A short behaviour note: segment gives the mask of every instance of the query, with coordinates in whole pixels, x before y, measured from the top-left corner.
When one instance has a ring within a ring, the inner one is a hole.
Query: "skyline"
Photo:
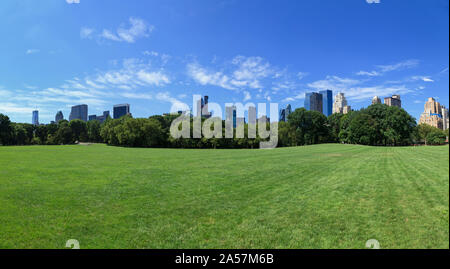
[[[264,1],[182,1],[168,1],[152,3],[109,1],[67,1],[39,2],[27,0],[22,2],[8,1],[0,2],[0,33],[4,37],[0,45],[2,60],[0,65],[0,113],[4,113],[16,122],[30,122],[33,109],[39,110],[40,122],[50,122],[60,109],[67,118],[71,105],[88,104],[90,114],[100,115],[105,110],[111,110],[114,104],[129,103],[136,118],[169,112],[172,104],[191,104],[193,94],[212,96],[216,103],[223,104],[231,102],[277,102],[282,109],[289,103],[294,108],[303,107],[305,92],[332,90],[333,96],[342,91],[354,110],[369,106],[373,96],[386,97],[396,94],[401,94],[403,108],[418,120],[428,97],[432,97],[449,108],[448,49],[448,2],[439,0],[416,2],[405,1],[370,3],[364,0],[358,0],[335,3],[331,1]]]

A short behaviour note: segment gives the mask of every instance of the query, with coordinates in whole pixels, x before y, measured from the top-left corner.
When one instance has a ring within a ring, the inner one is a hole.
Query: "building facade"
[[[60,121],[64,119],[64,117],[62,111],[58,111],[55,116],[55,123],[59,123]]]
[[[322,95],[322,105],[323,103],[322,113],[327,117],[331,115],[333,110],[333,100],[332,91],[330,90],[326,90],[322,91],[318,91],[320,92],[318,93]]]
[[[343,93],[338,93],[335,97],[335,99],[333,105],[333,113],[337,113],[342,114],[343,112],[344,107],[347,106],[347,101]]]
[[[279,115],[279,119],[280,123],[282,121],[287,122],[289,114],[291,114],[292,111],[291,106],[289,103],[285,109],[281,109]]]
[[[37,126],[38,124],[39,126],[39,112],[36,110],[35,109],[32,113],[32,124]]]
[[[321,113],[323,113],[323,103],[322,94],[313,92],[310,92],[305,94],[304,107],[307,110],[313,111],[317,111]]]
[[[231,120],[233,124],[233,128],[236,128],[237,124],[237,110],[236,106],[229,106],[225,108],[226,112],[226,120],[231,122]]]
[[[378,96],[374,96],[372,100],[372,104],[381,104],[381,100]]]
[[[449,127],[449,108],[448,110],[445,106],[441,106],[442,115],[443,125],[443,130],[447,130]]]
[[[208,106],[209,98],[209,96],[204,96],[204,97],[198,100],[197,103],[197,111],[196,116],[199,117],[209,118],[213,115],[209,112]]]
[[[113,117],[114,119],[118,119],[122,117],[127,115],[131,115],[130,110],[130,105],[128,104],[117,104],[119,105],[114,105],[113,110]]]
[[[78,119],[83,121],[87,121],[88,117],[88,107],[85,103],[81,105],[74,106],[71,108],[71,112],[69,117],[69,121],[71,121],[75,119]]]
[[[388,97],[384,98],[384,103],[389,106],[395,106],[401,108],[401,102],[400,95],[392,95],[392,97]]]
[[[107,120],[106,119],[110,118],[110,112],[108,111],[104,111],[102,115],[98,116],[96,115],[89,115],[89,121],[96,120],[100,122],[101,123],[102,123]]]
[[[435,99],[430,97],[427,101],[424,106],[424,111],[421,115],[419,120],[419,124],[427,124],[434,127],[441,129],[444,129],[444,124],[442,110],[442,106]]]

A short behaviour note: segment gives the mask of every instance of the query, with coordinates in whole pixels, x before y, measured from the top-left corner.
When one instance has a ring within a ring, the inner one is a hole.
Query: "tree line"
[[[119,119],[107,119],[103,124],[95,120],[87,122],[76,120],[69,121],[63,120],[57,123],[35,126],[31,124],[11,122],[6,115],[0,114],[0,145],[50,145],[73,144],[79,142],[105,143],[109,145],[131,147],[199,148],[259,148],[259,142],[264,140],[257,135],[256,138],[248,138],[248,124],[244,125],[244,138],[223,139],[219,138],[185,138],[175,139],[170,134],[170,128],[173,121],[179,115],[158,115],[147,118],[133,118],[129,116],[125,116]],[[428,125],[416,125],[416,120],[403,109],[396,107],[390,107],[383,104],[375,104],[365,108],[345,114],[332,114],[328,118],[321,113],[300,108],[289,114],[287,122],[278,122],[278,146],[284,147],[316,144],[323,143],[340,143],[379,146],[403,146],[421,143],[432,145],[444,144],[448,135],[448,130],[444,131]],[[273,128],[275,123],[267,123],[266,129]],[[223,138],[225,131],[225,121],[222,121]],[[191,117],[190,132],[193,134]]]

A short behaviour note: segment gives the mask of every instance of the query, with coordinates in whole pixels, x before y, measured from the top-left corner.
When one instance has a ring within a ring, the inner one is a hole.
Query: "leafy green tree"
[[[326,142],[329,133],[327,126],[327,119],[322,113],[315,111],[308,111],[303,108],[297,109],[288,116],[288,122],[290,126],[292,134],[292,139],[291,144],[296,145],[315,144],[317,143]]]
[[[426,138],[427,142],[431,145],[440,145],[445,144],[446,140],[446,136],[444,132],[441,130],[436,128],[429,133],[427,134]]]
[[[45,125],[39,125],[41,126],[37,126],[35,132],[35,138],[37,138],[37,143],[41,145],[43,145],[47,144],[48,134],[48,127]]]
[[[377,122],[373,117],[366,113],[358,113],[355,117],[351,122],[348,129],[348,138],[350,143],[366,145],[372,145],[376,144],[377,134],[377,130],[378,126]]]
[[[14,124],[14,144],[19,145],[24,145],[28,144],[28,139],[27,132],[23,124]]]
[[[87,132],[88,140],[91,142],[99,143],[102,142],[102,138],[100,134],[101,129],[101,125],[99,121],[95,120],[93,120],[88,122],[87,123]]]
[[[419,140],[422,141],[427,145],[428,135],[433,132],[437,132],[438,128],[432,126],[427,124],[419,124],[417,127],[417,132]]]
[[[0,144],[3,145],[8,145],[12,144],[13,132],[14,131],[12,127],[11,122],[8,116],[5,115],[0,113]]]
[[[87,126],[86,122],[83,121],[78,119],[76,119],[69,122],[69,126],[71,130],[73,138],[75,141],[79,141],[86,142],[88,139]]]
[[[344,116],[344,114],[336,113],[331,114],[333,115],[328,116],[327,121],[327,125],[329,129],[329,142],[333,142],[336,143],[340,141],[339,136],[339,135],[341,128],[341,121]]]
[[[72,144],[76,141],[75,140],[72,130],[69,125],[69,121],[63,120],[58,123],[58,129],[52,142],[56,144]]]

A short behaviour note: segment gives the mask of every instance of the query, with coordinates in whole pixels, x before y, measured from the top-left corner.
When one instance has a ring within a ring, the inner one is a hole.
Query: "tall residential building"
[[[449,118],[449,108],[448,110],[445,106],[441,106],[442,115],[443,125],[443,130],[447,130],[450,126],[448,125],[450,125]]]
[[[60,121],[64,119],[64,117],[62,111],[58,111],[56,115],[55,116],[55,123],[59,123]]]
[[[85,104],[81,104],[83,105],[72,106],[71,111],[69,118],[69,121],[71,121],[75,119],[78,119],[83,121],[87,121],[88,117],[88,106]]]
[[[372,100],[372,104],[381,104],[381,100],[378,96],[374,96]]]
[[[400,108],[401,108],[401,102],[400,95],[392,95],[392,97],[388,97],[384,98],[384,103],[389,106],[396,106]]]
[[[254,125],[256,125],[256,116],[257,118],[256,111],[256,107],[254,106],[249,106],[248,111],[248,120],[249,124]]]
[[[344,95],[344,93],[339,93],[335,96],[335,100],[333,104],[333,113],[336,113],[343,114],[345,106],[346,108],[347,106],[347,101]]]
[[[36,110],[35,109],[32,113],[32,124],[35,125],[39,125],[39,112]]]
[[[118,119],[126,115],[131,115],[130,110],[130,105],[128,104],[117,104],[119,105],[114,105],[113,110],[113,117],[114,119]]]
[[[204,96],[204,98],[199,99],[197,102],[197,111],[196,116],[199,117],[209,118],[213,115],[208,111],[208,106],[209,98],[208,96]]]
[[[103,123],[106,119],[110,117],[110,112],[108,111],[104,111],[102,115],[99,116],[95,115],[89,115],[89,121],[96,120],[100,122],[101,123]]]
[[[237,111],[236,106],[229,106],[227,107],[226,108],[226,120],[228,121],[232,121],[233,125],[233,128],[236,128],[237,124]]]
[[[442,112],[442,108],[439,102],[435,101],[435,99],[430,97],[424,106],[424,111],[421,115],[419,120],[419,124],[427,124],[437,128],[443,129],[444,128]]]
[[[104,111],[102,115],[100,116],[98,116],[96,117],[99,122],[100,120],[100,123],[102,123],[108,119],[109,117],[110,119],[110,111]]]
[[[333,100],[332,91],[330,90],[326,90],[322,91],[319,91],[319,92],[322,96],[323,109],[322,110],[323,114],[328,117],[328,116],[332,114],[333,108]]]
[[[351,106],[344,106],[343,111],[342,113],[345,114],[349,113],[351,110]]]
[[[307,110],[313,111],[317,111],[323,113],[323,103],[322,94],[313,92],[310,92],[305,94],[304,107]]]
[[[279,121],[283,121],[287,122],[289,114],[291,114],[292,111],[291,106],[289,103],[285,109],[281,109],[280,112]]]

